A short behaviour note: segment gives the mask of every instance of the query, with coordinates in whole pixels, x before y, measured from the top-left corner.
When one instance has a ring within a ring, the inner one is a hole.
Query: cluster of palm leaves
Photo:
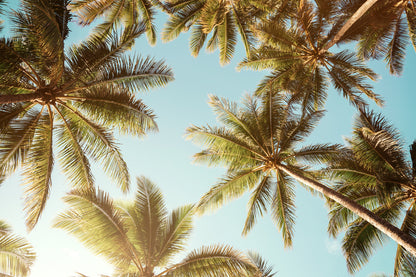
[[[327,197],[330,208],[329,232],[334,236],[346,230],[343,247],[350,272],[358,270],[387,235],[398,243],[394,276],[414,276],[416,272],[416,210],[415,206],[416,144],[411,147],[411,163],[407,162],[397,132],[380,116],[368,110],[368,100],[382,106],[383,101],[369,83],[378,77],[365,63],[365,59],[384,57],[392,74],[402,73],[406,46],[409,40],[415,47],[416,9],[414,0],[314,0],[259,1],[247,0],[76,0],[22,0],[19,10],[12,12],[13,35],[0,38],[0,183],[19,168],[24,178],[24,197],[27,229],[32,230],[39,220],[50,194],[55,156],[73,189],[65,199],[71,209],[58,217],[55,225],[76,236],[96,253],[105,257],[116,269],[115,276],[274,276],[260,256],[243,254],[227,246],[212,246],[193,251],[180,263],[171,263],[174,254],[185,249],[184,240],[190,235],[192,216],[220,206],[250,190],[251,192],[243,235],[251,231],[258,217],[269,211],[287,246],[292,246],[295,222],[294,180]],[[160,191],[147,179],[139,178],[135,201],[131,203],[116,203],[105,193],[95,188],[91,164],[97,162],[123,191],[128,191],[130,182],[128,167],[119,150],[113,131],[138,136],[157,130],[154,113],[135,95],[139,91],[164,86],[173,79],[173,71],[162,61],[126,54],[140,35],[146,34],[149,43],[154,46],[157,36],[155,18],[157,9],[168,14],[168,20],[161,34],[164,41],[169,41],[190,30],[190,51],[196,57],[204,46],[210,51],[219,50],[220,64],[230,63],[240,39],[247,57],[239,64],[239,69],[269,70],[270,74],[261,81],[255,93],[244,98],[242,105],[214,96],[209,100],[222,126],[188,127],[187,136],[202,145],[206,148],[195,156],[196,161],[226,167],[228,173],[195,205],[184,206],[168,214]],[[346,146],[328,144],[300,145],[311,132],[322,116],[328,90],[331,85],[360,112],[352,137]],[[15,246],[26,251],[28,264],[22,265],[0,254],[4,274],[26,276],[34,255],[25,241]],[[76,15],[81,25],[96,24],[93,33],[80,44],[67,46],[68,24]],[[357,42],[358,50],[333,51],[334,44]],[[9,231],[4,228],[0,233],[9,236]],[[316,170],[317,165],[323,165],[324,170]]]
[[[161,191],[147,178],[141,177],[137,179],[137,191],[132,202],[114,202],[109,195],[102,191],[93,189],[72,190],[63,200],[71,207],[56,219],[54,226],[65,230],[76,237],[97,254],[105,257],[115,268],[115,276],[150,276],[158,277],[167,276],[264,276],[268,275],[270,270],[265,270],[263,275],[259,272],[255,262],[264,263],[258,256],[253,255],[249,257],[229,246],[219,245],[204,246],[191,252],[178,262],[173,262],[175,255],[185,250],[186,242],[192,229],[192,219],[196,208],[192,205],[181,206],[170,213],[166,209]]]
[[[30,268],[35,260],[35,253],[33,248],[27,241],[27,240],[13,233],[9,225],[4,222],[5,221],[0,220],[0,276],[26,276],[30,272]]]

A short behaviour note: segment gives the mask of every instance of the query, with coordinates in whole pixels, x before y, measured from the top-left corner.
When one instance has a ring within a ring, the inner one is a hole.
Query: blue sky
[[[207,104],[208,94],[213,94],[237,101],[246,93],[252,92],[266,72],[236,71],[235,67],[243,57],[242,44],[237,46],[238,50],[230,65],[220,67],[217,53],[207,53],[203,51],[197,59],[191,56],[188,47],[188,34],[182,34],[178,39],[169,43],[162,43],[159,37],[156,47],[149,47],[144,36],[138,39],[131,53],[163,59],[173,70],[176,78],[167,87],[138,94],[155,113],[160,131],[144,138],[120,137],[121,147],[133,180],[138,176],[143,175],[155,182],[162,190],[169,208],[197,201],[224,172],[223,168],[210,168],[192,163],[192,156],[201,149],[184,138],[185,129],[192,124],[199,125],[216,124],[215,116]],[[226,205],[215,212],[196,219],[194,231],[189,242],[189,250],[205,245],[224,243],[232,245],[241,250],[253,250],[261,254],[274,267],[278,277],[296,277],[349,276],[340,247],[340,242],[329,237],[326,232],[327,220],[327,210],[323,199],[314,196],[299,186],[296,192],[296,230],[292,249],[284,249],[280,233],[275,227],[267,214],[257,224],[248,236],[242,238],[241,233],[246,213],[247,195]],[[61,173],[57,162],[53,176],[52,192],[45,211],[36,228],[29,234],[25,232],[19,173],[15,174],[0,186],[0,218],[10,223],[16,232],[27,237],[34,246],[39,257],[32,271],[31,277],[72,276],[79,272],[92,276],[111,273],[111,267],[104,261],[93,255],[76,240],[62,231],[51,227],[52,219],[65,208],[60,198],[70,189]],[[383,96],[386,102],[385,108],[380,109],[402,134],[405,148],[416,138],[415,118],[416,112],[413,108],[416,98],[411,81],[415,73],[415,51],[409,47],[404,72],[401,77],[390,76],[383,62],[371,62],[370,66],[382,77],[375,84],[375,91]],[[313,133],[307,140],[306,144],[317,142],[342,143],[344,138],[350,135],[354,109],[331,87],[326,107],[327,113]],[[395,251],[395,243],[388,241],[355,276],[370,276],[374,273],[392,274]],[[131,187],[131,194],[123,195],[96,167],[96,184],[116,198],[130,198],[135,190],[135,182]],[[78,42],[88,34],[89,29],[82,29],[73,23],[67,44]],[[162,29],[164,18],[160,18],[158,28]]]

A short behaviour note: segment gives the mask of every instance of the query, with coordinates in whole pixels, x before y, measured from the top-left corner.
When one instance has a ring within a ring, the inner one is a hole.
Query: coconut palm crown
[[[161,191],[147,178],[141,177],[137,179],[137,190],[133,201],[125,202],[115,202],[104,192],[93,188],[73,191],[64,197],[64,201],[69,205],[69,209],[58,216],[55,221],[54,227],[63,229],[80,240],[83,244],[102,257],[114,266],[115,270],[114,276],[169,277],[189,276],[200,277],[222,276],[226,277],[249,276],[261,276],[251,259],[229,246],[221,245],[204,246],[189,253],[180,261],[175,260],[176,255],[184,251],[192,229],[192,218],[194,214],[194,205],[186,205],[178,208],[169,213],[166,208]]]
[[[242,234],[246,234],[252,229],[258,217],[268,210],[273,220],[282,233],[285,246],[291,246],[294,230],[295,217],[294,184],[293,179],[280,169],[280,165],[296,172],[303,172],[310,177],[301,161],[322,161],[332,155],[339,146],[324,144],[307,146],[296,148],[297,144],[302,141],[312,130],[314,126],[323,115],[323,111],[314,111],[304,114],[296,114],[291,100],[285,101],[280,93],[273,96],[269,93],[263,97],[254,97],[247,95],[241,105],[211,95],[209,103],[213,108],[223,126],[217,127],[206,126],[202,127],[192,126],[187,129],[188,138],[203,145],[207,148],[194,156],[196,162],[211,165],[224,165],[228,170],[226,175],[203,196],[199,204],[200,211],[216,208],[231,200],[240,196],[247,191],[251,191],[251,197],[248,204],[248,213]]]
[[[398,132],[382,115],[369,111],[365,111],[357,116],[352,137],[347,140],[347,147],[340,159],[332,161],[327,171],[336,183],[335,189],[357,202],[371,210],[377,215],[394,224],[400,226],[400,229],[412,236],[416,237],[416,141],[410,146],[410,160],[406,160],[406,155]],[[343,249],[349,271],[356,272],[367,262],[376,249],[386,241],[386,236],[367,222],[357,217],[349,211],[335,203],[331,203],[330,220],[328,228],[330,234],[335,236],[346,230],[343,240]],[[398,244],[395,261],[394,276],[416,276],[416,258]]]
[[[125,29],[121,34],[112,31],[104,40],[92,35],[85,41],[67,48],[64,43],[69,31],[67,26],[70,16],[65,0],[24,0],[19,11],[12,12],[14,37],[0,39],[0,183],[21,166],[24,179],[24,197],[27,228],[32,229],[38,221],[47,201],[51,187],[51,175],[56,156],[66,177],[74,187],[93,186],[93,178],[90,166],[90,160],[100,162],[105,171],[113,178],[123,191],[129,190],[129,173],[113,135],[113,131],[140,136],[157,129],[152,111],[136,98],[134,91],[163,86],[173,78],[171,70],[161,61],[155,61],[151,58],[129,57],[123,54],[146,29],[144,24],[135,25]]]
[[[335,89],[352,104],[360,109],[368,104],[363,95],[372,100],[380,106],[383,102],[379,96],[373,92],[372,87],[367,81],[376,81],[377,75],[358,58],[355,53],[349,50],[345,50],[338,52],[324,51],[325,46],[332,38],[340,27],[335,23],[338,15],[338,5],[314,5],[308,1],[300,1],[296,14],[291,21],[277,21],[273,18],[264,21],[255,27],[254,34],[262,42],[249,56],[240,63],[239,68],[247,68],[257,70],[269,69],[273,72],[261,82],[256,93],[265,93],[271,88],[278,90],[284,89],[292,94],[296,94],[305,99],[305,105],[314,106],[317,110],[322,108],[325,102],[330,80]]]

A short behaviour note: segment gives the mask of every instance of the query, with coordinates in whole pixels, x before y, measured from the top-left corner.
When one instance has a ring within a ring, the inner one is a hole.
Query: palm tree
[[[329,42],[334,35],[335,28],[329,28],[327,22],[335,22],[338,12],[337,5],[319,5],[315,7],[307,1],[301,1],[295,17],[288,23],[271,20],[264,21],[256,27],[255,34],[263,43],[251,53],[249,57],[240,62],[239,68],[248,68],[256,70],[270,69],[273,73],[259,84],[258,93],[267,92],[270,88],[279,89],[283,88],[303,98],[317,109],[321,108],[326,98],[328,79],[332,81],[333,86],[337,90],[354,105],[359,108],[366,106],[366,101],[360,96],[365,95],[379,105],[382,105],[382,100],[372,91],[372,87],[366,83],[366,79],[375,80],[377,75],[361,61],[353,52],[346,50],[336,53],[326,51],[322,52],[323,47]]]
[[[416,231],[416,141],[410,146],[410,153],[411,161],[407,161],[398,132],[379,114],[367,111],[362,113],[357,117],[352,138],[347,140],[348,147],[340,158],[330,164],[328,171],[333,180],[337,181],[336,190],[371,210],[380,217],[393,224],[399,225],[401,230],[415,238]],[[355,272],[366,263],[378,246],[382,245],[386,238],[384,234],[340,205],[331,202],[330,220],[328,230],[334,236],[346,230],[343,240],[343,249],[347,262],[347,266],[350,272]],[[416,276],[416,258],[398,244],[395,261],[394,276]]]
[[[63,200],[71,207],[55,220],[54,227],[60,228],[75,236],[85,245],[98,255],[102,256],[115,267],[115,276],[171,277],[178,276],[226,276],[248,276],[257,272],[255,265],[240,252],[229,246],[219,245],[205,246],[191,252],[180,261],[174,262],[176,255],[185,250],[186,242],[192,229],[193,205],[182,206],[169,213],[166,208],[161,191],[148,179],[142,177],[137,179],[138,186],[134,201],[114,203],[107,193],[92,188],[72,191]]]
[[[146,33],[148,41],[151,45],[155,45],[156,41],[156,29],[154,21],[156,13],[156,8],[165,9],[163,4],[158,0],[140,0],[136,1],[132,0],[127,1],[123,0],[78,0],[70,2],[70,9],[78,14],[81,25],[89,25],[97,18],[105,14],[104,22],[99,24],[96,29],[96,31],[105,34],[121,24],[129,26],[136,24],[140,21],[144,22],[146,29]]]
[[[186,32],[191,28],[190,48],[193,56],[197,56],[207,41],[206,47],[208,51],[213,51],[219,48],[219,58],[222,65],[229,63],[234,53],[238,33],[248,56],[256,41],[252,33],[251,26],[260,19],[276,12],[279,18],[285,17],[293,9],[295,1],[270,1],[246,0],[242,1],[228,0],[192,0],[188,1],[180,0],[166,0],[168,9],[171,11],[169,19],[162,34],[163,41],[169,41],[173,40],[179,36],[181,32]],[[211,32],[211,38],[207,37]]]
[[[16,277],[29,276],[30,268],[34,261],[36,256],[32,246],[23,238],[12,233],[11,229],[4,221],[0,220],[0,275],[5,277],[12,276]]]
[[[131,45],[136,38],[145,31],[145,26],[141,24],[126,28],[122,34],[111,33],[103,41],[93,35],[86,41],[65,50],[64,41],[68,33],[67,23],[70,16],[64,0],[24,0],[20,11],[13,13],[15,33],[14,38],[0,38],[0,183],[21,165],[23,172],[25,189],[24,194],[27,227],[31,229],[35,226],[45,206],[51,186],[51,174],[54,163],[54,150],[57,146],[57,157],[65,174],[74,187],[93,186],[93,180],[89,159],[100,162],[105,170],[117,183],[123,191],[128,190],[129,182],[128,170],[112,133],[114,129],[122,133],[138,136],[157,129],[153,113],[133,94],[133,90],[163,86],[169,81],[173,79],[171,70],[162,62],[157,62],[150,58],[128,57],[123,54]]]
[[[399,75],[402,72],[406,49],[409,39],[415,48],[416,46],[416,10],[415,6],[416,2],[413,0],[353,0],[349,1],[344,1],[340,9],[343,13],[339,17],[338,24],[344,24],[332,41],[324,47],[323,51],[327,50],[333,45],[341,40],[348,40],[350,39],[359,40],[358,47],[358,53],[360,57],[368,59],[373,58],[378,59],[384,57],[388,65],[391,74]]]
[[[244,235],[251,230],[259,216],[269,209],[273,220],[282,233],[285,246],[291,246],[294,229],[295,212],[293,179],[305,185],[313,191],[317,192],[347,208],[392,238],[416,256],[416,241],[413,237],[397,228],[347,197],[317,181],[313,173],[309,171],[303,162],[322,162],[338,158],[340,146],[324,144],[305,146],[301,148],[295,148],[297,143],[303,140],[312,131],[313,127],[323,115],[323,111],[304,112],[300,115],[295,114],[294,106],[290,99],[283,102],[281,94],[270,93],[260,98],[246,97],[243,102],[244,106],[240,107],[235,103],[211,95],[210,102],[218,118],[225,126],[217,127],[208,126],[204,127],[191,126],[187,130],[188,138],[200,143],[207,148],[195,155],[195,162],[203,162],[209,165],[221,165],[227,168],[227,174],[201,198],[198,208],[201,212],[221,206],[226,202],[240,196],[247,191],[252,191],[248,206],[248,213],[243,231]]]

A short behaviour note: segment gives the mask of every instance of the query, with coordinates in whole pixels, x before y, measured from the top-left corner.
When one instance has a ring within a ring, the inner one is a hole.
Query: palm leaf
[[[289,179],[282,173],[276,171],[277,177],[276,175],[277,180],[273,197],[273,201],[271,207],[271,215],[273,220],[282,234],[284,245],[286,247],[292,247],[292,239],[294,232],[295,215],[294,213],[295,209],[294,198],[294,190],[293,185]]]
[[[176,277],[177,276],[194,276],[207,277],[222,276],[226,277],[237,276],[250,276],[247,274],[252,274],[256,273],[257,269],[254,264],[241,253],[228,246],[217,245],[217,246],[202,247],[202,248],[193,251],[189,254],[180,262],[171,266],[171,267],[156,276]]]
[[[96,254],[105,258],[117,267],[126,267],[132,263],[139,264],[141,261],[136,250],[127,237],[127,231],[122,219],[122,215],[114,206],[113,202],[105,192],[91,188],[89,189],[71,191],[68,195],[64,197],[64,200],[71,208],[65,212],[60,214],[55,220],[53,226],[64,230],[76,237]]]
[[[224,178],[223,178],[214,186],[203,196],[201,198],[198,204],[197,209],[199,213],[203,213],[208,210],[212,210],[217,208],[221,206],[227,202],[239,197],[248,190],[252,189],[255,185],[260,180],[261,176],[261,171],[258,169],[250,169],[246,170],[242,170],[237,172],[230,173]]]
[[[140,217],[140,227],[136,230],[137,234],[136,238],[143,253],[143,262],[146,267],[151,267],[155,265],[156,256],[158,255],[157,248],[165,228],[164,223],[167,217],[167,212],[161,191],[149,180],[144,177],[137,178],[138,188],[133,206],[136,214]]]
[[[58,151],[58,159],[62,166],[63,172],[74,186],[79,188],[84,187],[92,187],[94,182],[90,167],[90,164],[85,154],[80,133],[75,123],[65,116],[65,109],[54,106],[62,122],[57,128],[57,142],[59,150]]]
[[[26,225],[30,231],[37,223],[48,199],[50,190],[52,184],[51,177],[54,162],[53,153],[53,115],[50,110],[48,116],[43,117],[37,125],[37,129],[34,136],[30,149],[28,153],[28,158],[24,160],[23,165],[24,170],[23,175],[25,179],[25,184],[24,197],[26,216]]]
[[[30,272],[30,268],[34,262],[36,256],[32,246],[23,238],[10,233],[0,233],[0,275],[6,274],[6,276],[14,276],[18,277],[29,276]]]
[[[255,224],[257,220],[258,215],[263,216],[263,212],[267,212],[267,206],[271,204],[273,195],[272,190],[274,185],[271,180],[270,176],[266,176],[260,181],[258,185],[253,191],[251,195],[250,199],[248,203],[248,211],[246,219],[242,233],[243,235],[247,235],[251,230]]]
[[[237,42],[236,32],[234,20],[231,13],[226,13],[223,22],[217,26],[218,30],[218,36],[219,42],[218,40],[219,45],[218,45],[220,53],[220,64],[223,65],[229,63],[234,53],[235,46]]]
[[[65,103],[61,103],[62,107],[65,111],[66,116],[76,127],[79,131],[80,144],[84,146],[86,153],[92,157],[102,163],[104,169],[112,178],[123,191],[128,191],[130,179],[127,166],[121,155],[120,151],[112,135],[102,127],[93,122],[84,116],[72,107]]]
[[[116,86],[107,86],[107,88],[92,88],[77,95],[67,97],[66,99],[75,100],[73,104],[77,109],[90,117],[90,118],[104,126],[118,129],[123,134],[131,134],[137,136],[141,136],[150,131],[157,131],[157,126],[154,120],[155,116],[149,108],[139,100],[129,91]],[[60,97],[64,99],[66,97]]]
[[[167,264],[168,261],[172,259],[175,254],[184,250],[185,250],[186,243],[185,241],[189,238],[192,228],[192,218],[195,210],[193,205],[186,205],[178,208],[172,211],[170,215],[167,219],[163,234],[157,244],[158,244],[157,257],[155,258],[156,264],[160,265]]]

